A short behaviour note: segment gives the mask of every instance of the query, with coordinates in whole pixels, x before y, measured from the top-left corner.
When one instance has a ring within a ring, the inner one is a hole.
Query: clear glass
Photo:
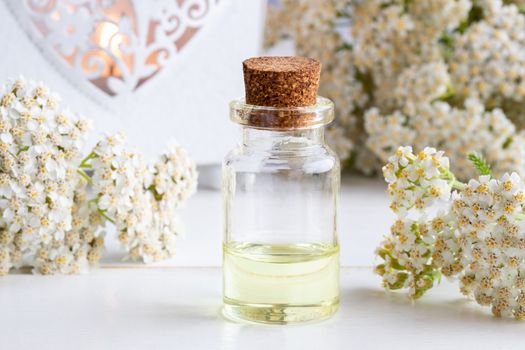
[[[231,103],[231,119],[242,125],[242,142],[226,156],[223,165],[223,197],[224,201],[223,280],[224,314],[229,318],[259,322],[284,324],[328,318],[337,310],[339,302],[339,252],[336,215],[340,180],[340,167],[338,158],[324,143],[324,126],[333,120],[333,105],[329,100],[319,97],[316,106],[300,108],[274,108],[246,105],[242,99]],[[284,114],[308,120],[299,127],[276,127],[272,120],[278,121]],[[265,123],[252,123],[254,110],[258,116],[264,115]]]

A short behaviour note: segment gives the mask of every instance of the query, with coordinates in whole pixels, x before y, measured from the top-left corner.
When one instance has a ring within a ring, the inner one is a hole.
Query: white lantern
[[[110,132],[122,130],[128,133],[131,144],[147,154],[157,154],[169,138],[176,138],[200,164],[218,163],[235,138],[235,128],[228,123],[227,106],[230,99],[243,93],[242,79],[239,68],[243,59],[259,54],[264,16],[264,0],[8,0],[4,0],[7,7],[0,5],[0,17],[6,20],[0,21],[0,44],[10,53],[0,58],[0,80],[21,74],[44,81],[63,95],[67,105],[95,120],[95,128],[99,131]]]

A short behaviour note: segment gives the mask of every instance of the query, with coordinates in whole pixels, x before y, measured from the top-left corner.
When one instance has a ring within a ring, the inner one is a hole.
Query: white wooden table
[[[118,250],[115,242],[110,242],[102,267],[86,275],[50,277],[16,274],[0,278],[0,350],[37,349],[142,350],[167,349],[324,349],[341,349],[350,350],[373,349],[516,349],[523,348],[525,339],[525,323],[494,319],[486,308],[479,307],[460,296],[457,285],[445,281],[421,300],[413,304],[402,294],[395,293],[387,294],[380,288],[380,279],[371,272],[374,261],[373,250],[391,223],[392,217],[389,212],[382,182],[377,180],[346,178],[342,190],[340,214],[340,234],[342,261],[340,311],[331,319],[320,323],[290,326],[270,326],[232,323],[220,315],[221,301],[221,200],[218,191],[202,190],[190,203],[182,215],[188,230],[185,239],[180,241],[178,257],[154,266],[133,265],[119,262],[122,253]]]
[[[270,326],[233,323],[222,318],[220,313],[221,299],[221,276],[219,268],[102,268],[87,275],[50,277],[23,275],[13,275],[0,279],[0,350],[29,349],[246,349],[426,349],[522,349],[525,338],[525,323],[491,318],[487,310],[463,299],[457,291],[457,285],[445,282],[423,299],[413,304],[400,294],[386,294],[379,286],[379,281],[370,268],[343,268],[341,275],[341,292],[342,300],[339,312],[332,319],[316,324],[288,326]]]

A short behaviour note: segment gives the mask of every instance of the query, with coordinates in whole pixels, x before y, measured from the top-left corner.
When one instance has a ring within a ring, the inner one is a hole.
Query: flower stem
[[[93,185],[93,182],[90,176],[85,173],[85,172],[80,169],[77,169],[77,173],[83,178],[91,185]]]
[[[442,178],[449,181],[449,183],[452,187],[454,189],[459,190],[463,190],[466,186],[467,185],[457,180],[454,174],[448,169],[442,173]]]
[[[454,179],[451,184],[452,184],[452,187],[457,190],[461,190],[465,189],[466,185],[466,184],[463,183],[455,179]]]
[[[21,154],[23,152],[27,151],[29,148],[29,146],[25,146],[25,147],[20,148],[18,152],[17,151],[17,156]]]
[[[115,224],[115,221],[110,217],[109,217],[105,211],[99,208],[97,208],[97,212],[103,217],[107,220],[114,224]]]
[[[91,165],[86,163],[89,161],[89,160],[96,156],[95,152],[93,150],[87,157],[82,160],[79,166],[81,168],[87,168],[91,167]]]

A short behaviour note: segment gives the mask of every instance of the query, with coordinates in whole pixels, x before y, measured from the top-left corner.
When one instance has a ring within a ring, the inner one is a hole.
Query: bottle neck
[[[264,149],[271,149],[280,146],[286,145],[286,149],[295,149],[315,146],[324,144],[324,127],[318,127],[307,129],[282,131],[264,130],[244,126],[243,129],[243,145],[246,147],[254,147]]]

